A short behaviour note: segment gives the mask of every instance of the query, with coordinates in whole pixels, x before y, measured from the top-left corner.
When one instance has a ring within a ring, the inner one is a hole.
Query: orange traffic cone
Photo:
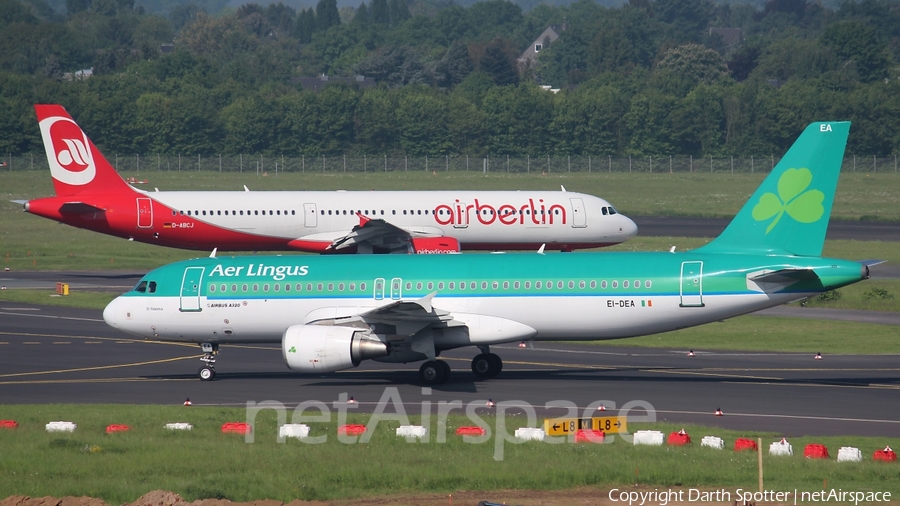
[[[694,350],[690,350],[687,355],[689,357],[694,357],[695,355],[693,351]]]
[[[525,342],[526,341],[522,341],[518,346],[520,348],[526,348],[527,346]]]
[[[815,355],[815,360],[822,360],[823,357],[822,356],[820,352],[817,352],[816,357]]]
[[[347,404],[356,404],[357,402],[352,395],[347,402]]]
[[[719,417],[724,415],[721,409],[720,408],[716,408],[718,409],[715,412],[715,416]]]
[[[495,403],[491,400],[493,399],[489,399],[486,404],[487,407],[494,407],[495,405]]]
[[[600,405],[597,409],[597,411],[606,411],[605,405],[601,404]]]
[[[183,404],[183,405],[187,407],[192,406],[192,403],[190,399],[188,398],[186,398],[186,399]]]

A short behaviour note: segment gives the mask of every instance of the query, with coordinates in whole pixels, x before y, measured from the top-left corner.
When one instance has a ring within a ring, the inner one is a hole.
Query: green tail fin
[[[699,250],[706,252],[727,253],[753,252],[758,253],[788,253],[801,256],[820,256],[822,251],[851,122],[820,122],[809,125],[720,236]]]

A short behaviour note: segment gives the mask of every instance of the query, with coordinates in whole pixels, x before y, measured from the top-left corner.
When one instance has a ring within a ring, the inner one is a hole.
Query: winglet
[[[545,243],[541,245],[537,252],[539,254],[544,254],[544,252],[546,244]]]
[[[209,256],[209,258],[216,258],[217,248],[214,248]]]
[[[425,296],[420,299],[412,301],[424,309],[427,313],[431,313],[433,311],[432,302],[433,298],[435,297],[438,292],[434,291]]]
[[[565,192],[567,191],[563,185],[559,185],[561,186],[561,192]]]
[[[244,190],[245,192],[249,192],[250,191],[246,185],[243,185]]]
[[[357,212],[356,215],[359,219],[359,226],[362,227],[366,225],[370,220],[370,218],[369,218],[360,212]]]

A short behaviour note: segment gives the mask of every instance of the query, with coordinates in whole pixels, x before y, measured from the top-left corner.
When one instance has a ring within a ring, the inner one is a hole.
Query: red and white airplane
[[[146,243],[186,249],[246,251],[289,250],[324,253],[376,252],[437,253],[464,250],[536,249],[544,243],[548,249],[570,250],[615,245],[637,235],[636,224],[599,197],[574,192],[522,191],[248,191],[143,191],[125,182],[61,105],[34,105],[57,196],[21,202],[28,212],[73,226]]]

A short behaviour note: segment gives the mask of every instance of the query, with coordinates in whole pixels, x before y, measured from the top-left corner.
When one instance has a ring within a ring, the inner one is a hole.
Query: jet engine
[[[379,358],[389,354],[388,345],[374,337],[368,330],[350,327],[310,325],[299,324],[289,327],[283,335],[282,349],[285,362],[291,370],[303,372],[331,372],[356,367],[364,360]]]

